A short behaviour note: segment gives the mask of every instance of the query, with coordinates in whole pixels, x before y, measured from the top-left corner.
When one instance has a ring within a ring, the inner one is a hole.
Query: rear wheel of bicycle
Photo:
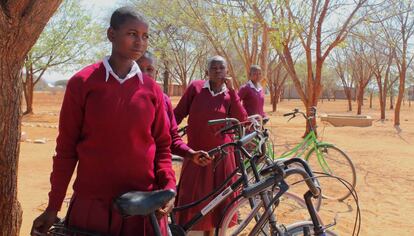
[[[302,222],[298,222],[293,224],[286,227],[286,235],[293,236],[316,235],[314,234],[313,223],[310,221],[304,221]],[[326,230],[324,235],[329,236],[337,236],[337,234],[329,230]]]
[[[311,150],[307,156],[307,160],[313,171],[323,173],[334,176],[339,177],[345,180],[351,184],[352,188],[355,188],[356,184],[356,171],[352,161],[343,151],[336,147],[332,145],[326,144],[322,144],[317,147],[319,151],[323,158],[318,158],[316,153],[314,149]],[[336,200],[341,201],[345,199],[351,195],[351,192],[337,179],[327,177],[318,178],[322,191],[322,195],[324,198]]]
[[[258,210],[255,216],[251,216],[252,208],[248,198],[243,198],[236,202],[226,212],[219,229],[219,236],[240,235],[248,235],[256,224],[258,220],[264,213],[265,209],[263,206],[260,195],[256,195],[252,197]],[[299,196],[286,192],[281,198],[279,204],[274,206],[276,209],[272,213],[279,224],[283,224],[285,225],[290,224],[299,220],[309,220],[309,214],[307,210],[305,202]],[[275,233],[272,234],[272,229],[268,221],[258,234],[258,235],[262,236],[275,235]],[[234,221],[235,215],[237,216],[237,221]]]

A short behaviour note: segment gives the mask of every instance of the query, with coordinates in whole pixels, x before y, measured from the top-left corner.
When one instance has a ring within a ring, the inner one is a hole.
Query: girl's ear
[[[205,73],[205,77],[208,77],[209,73],[208,75],[208,70],[206,68]]]
[[[107,37],[111,43],[112,41],[113,43],[115,36],[115,32],[113,28],[111,27],[110,26],[107,30]]]

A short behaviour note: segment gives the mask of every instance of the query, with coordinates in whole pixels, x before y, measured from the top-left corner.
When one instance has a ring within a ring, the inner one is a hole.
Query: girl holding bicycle
[[[77,175],[73,186],[74,192],[66,219],[69,227],[91,231],[105,235],[152,235],[152,229],[148,219],[137,216],[124,218],[112,208],[112,202],[115,197],[130,191],[150,191],[158,189],[175,189],[175,177],[171,166],[170,139],[162,92],[157,84],[148,76],[142,73],[135,61],[145,52],[148,42],[148,24],[145,19],[131,8],[124,7],[116,10],[112,15],[107,35],[112,45],[112,53],[102,61],[84,68],[69,80],[61,110],[56,150],[56,154],[53,158],[53,169],[51,175],[51,189],[47,208],[33,223],[31,235],[44,235],[55,221],[62,204],[70,179],[77,164]],[[159,212],[166,214],[173,208],[173,202],[169,202]],[[161,221],[161,231],[166,235],[166,216]]]
[[[211,163],[211,159],[205,151],[195,151],[186,145],[178,133],[178,128],[176,120],[174,115],[172,106],[171,101],[167,94],[164,93],[163,95],[166,114],[168,119],[169,125],[170,134],[172,139],[171,148],[171,152],[176,155],[192,160],[196,164],[203,166]],[[149,52],[147,51],[136,61],[143,73],[151,77],[155,80],[156,78],[155,57]]]
[[[232,140],[232,135],[216,135],[214,127],[209,127],[207,123],[209,120],[229,117],[233,117],[242,121],[246,119],[247,115],[233,86],[231,79],[227,77],[227,63],[223,57],[219,56],[215,56],[208,59],[207,72],[208,80],[203,80],[193,81],[186,90],[174,111],[178,125],[182,122],[184,118],[188,116],[188,126],[187,130],[188,138],[188,144],[192,149],[209,150]],[[222,159],[220,162],[205,166],[198,165],[185,158],[182,168],[177,201],[177,206],[188,204],[205,196],[224,181],[236,167],[235,159],[230,149],[228,156]],[[204,235],[208,235],[213,232],[215,228],[219,226],[219,221],[223,210],[220,206],[206,215],[201,221],[191,229],[204,232]],[[177,213],[177,220],[179,224],[186,222],[193,216],[201,211],[206,204],[200,204],[192,208]],[[232,198],[228,198],[222,205],[228,205]]]

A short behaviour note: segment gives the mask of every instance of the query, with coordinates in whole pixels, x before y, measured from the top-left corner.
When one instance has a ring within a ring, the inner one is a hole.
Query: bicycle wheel
[[[173,155],[172,158],[172,167],[175,173],[175,175],[177,183],[177,185],[180,178],[181,170],[183,162],[183,158],[179,156]]]
[[[356,173],[354,165],[350,158],[341,150],[333,145],[327,144],[321,144],[317,147],[322,157],[318,158],[314,148],[308,154],[306,159],[314,172],[326,173],[326,174],[339,177],[345,180],[351,184],[354,189],[356,185]],[[345,199],[351,195],[351,193],[339,180],[331,178],[324,177],[318,179],[321,186],[322,191],[322,195],[324,198],[336,200],[341,201]]]
[[[256,207],[252,209],[248,198],[243,198],[234,204],[226,213],[218,232],[218,236],[243,235],[248,235],[256,224],[257,220],[262,216],[265,210],[260,195],[256,195],[253,199],[255,203]],[[299,220],[309,220],[309,214],[306,208],[305,202],[297,195],[286,192],[281,198],[279,203],[273,213],[273,215],[278,222],[286,225]],[[275,233],[272,234],[271,226],[270,226],[268,221],[258,235],[262,236],[275,235]],[[234,221],[234,216],[237,215],[237,222]],[[251,212],[257,212],[255,215]]]
[[[301,184],[298,184],[294,186],[290,186],[289,191],[288,193],[292,196],[302,196],[308,189],[308,188],[306,184],[302,182]],[[258,169],[260,170],[270,165],[274,164],[274,161],[270,158],[266,156],[265,157],[262,162],[257,165]],[[322,204],[322,196],[317,197],[319,198],[312,198],[312,202],[316,210],[319,211]],[[298,176],[292,176],[286,179],[285,179],[289,185],[298,181],[302,180],[302,178]],[[299,197],[299,199],[303,200],[303,197],[301,198]],[[248,172],[249,174],[250,176],[250,172]],[[253,179],[253,176],[252,178],[249,179]]]
[[[306,233],[307,229],[310,234],[307,235],[314,235],[313,227],[313,223],[310,221],[301,221],[303,222],[298,222],[293,224],[286,227],[286,235],[293,236],[300,236],[305,235],[305,231]],[[326,230],[324,235],[329,236],[337,236],[337,234],[329,230]]]

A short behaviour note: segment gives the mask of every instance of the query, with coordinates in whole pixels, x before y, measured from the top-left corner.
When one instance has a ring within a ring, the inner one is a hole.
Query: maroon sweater
[[[172,140],[171,148],[171,152],[176,155],[183,157],[185,157],[188,152],[190,149],[183,141],[179,134],[178,133],[178,128],[173,109],[170,98],[165,94],[164,95],[165,108],[170,126],[170,133]]]
[[[161,90],[151,78],[144,75],[142,84],[136,76],[121,84],[111,76],[105,83],[105,68],[101,62],[88,66],[79,72],[69,80],[61,109],[59,125],[59,134],[57,140],[56,154],[53,159],[53,170],[50,177],[51,183],[48,209],[59,210],[75,167],[78,163],[77,175],[73,188],[78,196],[103,198],[110,199],[125,192],[134,190],[149,191],[156,189],[175,189],[175,179],[171,164],[170,146],[171,142],[164,108],[163,95]]]
[[[261,115],[263,117],[267,116],[264,112],[264,95],[263,88],[259,91],[249,86],[249,84],[244,84],[240,89],[238,93],[239,96],[248,115],[249,116],[257,114]]]

